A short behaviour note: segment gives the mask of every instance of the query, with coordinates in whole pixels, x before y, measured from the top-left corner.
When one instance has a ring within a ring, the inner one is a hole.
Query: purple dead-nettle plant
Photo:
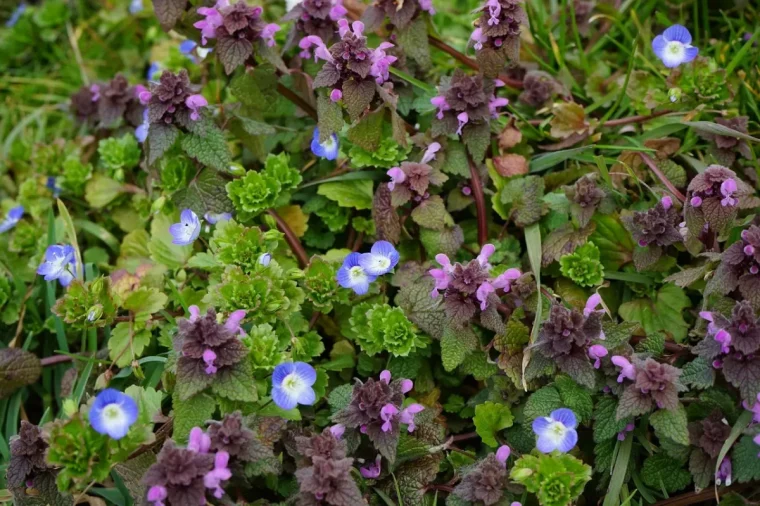
[[[385,51],[394,45],[384,41],[375,49],[368,48],[364,31],[364,24],[358,20],[349,25],[347,20],[341,19],[338,23],[340,40],[328,48],[321,38],[313,35],[306,37],[299,42],[299,47],[305,51],[313,50],[315,59],[326,62],[315,78],[313,88],[330,88],[329,96],[334,103],[346,97],[352,97],[345,104],[352,118],[358,117],[371,104],[376,92],[376,84],[382,84],[389,79],[389,66],[398,59]]]
[[[227,74],[231,74],[237,67],[244,64],[254,53],[254,44],[271,47],[275,45],[274,34],[281,29],[277,24],[271,23],[267,24],[261,17],[263,9],[257,6],[249,6],[243,0],[231,5],[229,0],[218,0],[214,8],[203,7],[198,9],[198,13],[205,17],[193,26],[201,30],[202,42],[205,47],[209,39],[216,39],[215,48],[220,60],[223,64]]]
[[[421,405],[414,403],[404,406],[405,394],[413,390],[413,381],[406,379],[402,379],[391,381],[391,373],[385,369],[380,375],[379,381],[371,378],[364,383],[358,380],[354,386],[351,402],[334,416],[334,421],[348,428],[359,429],[361,433],[366,434],[381,454],[391,462],[395,460],[396,447],[400,432],[400,425],[406,425],[407,432],[412,432],[416,429],[415,416],[425,408]]]
[[[296,450],[301,458],[303,464],[295,473],[300,490],[296,503],[300,505],[316,505],[328,504],[334,506],[349,506],[366,504],[358,487],[351,475],[353,459],[347,456],[347,446],[345,441],[341,439],[344,428],[340,426],[334,426],[329,428],[325,428],[322,433],[311,437],[296,437]]]
[[[432,142],[425,151],[420,162],[402,162],[400,166],[391,168],[387,173],[391,180],[387,185],[391,192],[391,202],[394,207],[400,207],[411,201],[415,207],[430,197],[429,185],[440,187],[449,179],[447,175],[428,164],[435,159],[436,153],[442,148],[438,142]]]
[[[130,86],[126,78],[118,73],[109,83],[101,83],[83,86],[71,97],[71,109],[77,120],[83,123],[97,124],[103,127],[113,127],[121,118],[127,124],[133,127],[137,127],[142,124],[145,106],[138,96],[144,89],[143,85]]]
[[[652,208],[643,212],[635,212],[631,215],[624,216],[622,220],[625,226],[631,233],[639,248],[634,250],[633,259],[637,269],[642,270],[651,266],[661,258],[665,247],[684,241],[679,228],[681,217],[671,197],[665,196]]]
[[[601,364],[601,358],[607,356],[607,349],[598,341],[603,341],[604,335],[602,331],[601,320],[602,312],[595,309],[601,302],[599,295],[593,295],[588,301],[583,313],[575,309],[571,309],[559,304],[554,304],[551,308],[548,319],[542,324],[535,346],[536,350],[544,357],[556,363],[560,370],[568,374],[580,384],[593,388],[595,381],[594,368],[598,368]]]
[[[600,206],[607,195],[605,191],[598,186],[596,174],[589,174],[582,177],[572,186],[567,186],[564,188],[566,196],[570,202],[570,210],[573,217],[578,222],[578,226],[582,228],[588,225],[593,215]]]
[[[528,19],[520,0],[486,0],[483,6],[475,11],[481,14],[475,24],[475,29],[471,35],[470,40],[476,51],[477,58],[482,70],[490,77],[495,77],[502,69],[507,62],[516,62],[519,58],[519,47],[520,33],[523,27],[527,27]]]
[[[146,499],[151,506],[175,506],[195,504],[207,504],[207,490],[213,497],[220,498],[225,494],[221,484],[231,478],[232,474],[228,467],[229,455],[226,451],[212,451],[210,438],[198,426],[191,430],[186,449],[178,448],[171,439],[165,443],[157,458],[157,462],[149,468],[143,479],[143,483],[148,487]]]
[[[562,86],[553,76],[543,71],[533,70],[527,72],[523,80],[523,90],[518,98],[519,101],[535,108],[539,108],[545,106],[554,96],[565,92]]]
[[[178,381],[196,380],[210,383],[215,375],[222,374],[243,360],[248,351],[238,337],[239,318],[235,317],[230,318],[231,324],[225,325],[218,323],[215,311],[210,307],[204,317],[200,316],[197,306],[190,306],[191,318],[178,320],[178,331],[175,341],[175,347],[181,351],[177,367]]]
[[[18,434],[12,437],[10,441],[10,460],[8,464],[6,477],[8,486],[16,488],[24,486],[28,480],[33,482],[35,476],[48,470],[48,466],[45,459],[48,447],[48,443],[44,439],[42,431],[39,427],[22,419]]]
[[[486,244],[482,248],[478,257],[465,264],[458,263],[452,264],[449,258],[443,254],[437,254],[435,258],[442,268],[432,269],[428,272],[435,282],[431,297],[436,298],[443,292],[444,302],[450,322],[457,326],[464,326],[478,311],[486,311],[489,306],[499,305],[501,294],[510,293],[513,283],[523,275],[518,269],[512,268],[495,277],[490,276],[491,265],[487,261],[496,249],[492,244]]]
[[[337,22],[346,16],[347,12],[341,0],[303,0],[295,5],[284,17],[282,21],[295,21],[288,38],[288,46],[293,45],[305,37],[316,36],[327,44],[334,42],[337,38],[338,28]],[[301,56],[308,59],[311,55],[310,51],[306,50]]]
[[[207,433],[212,451],[218,452],[222,451],[227,453],[232,461],[250,462],[264,456],[268,456],[272,453],[255,437],[255,433],[245,425],[245,421],[240,412],[236,412],[225,415],[221,421],[211,421],[208,426]]]
[[[705,237],[703,231],[707,226],[711,235],[720,234],[731,224],[736,217],[739,209],[745,209],[755,207],[760,204],[760,199],[754,196],[754,191],[752,187],[738,178],[735,172],[725,167],[718,165],[710,165],[705,171],[695,176],[688,185],[684,213],[686,226],[688,230],[687,240],[699,240]],[[713,245],[707,244],[708,248]]]
[[[721,293],[726,294],[738,288],[743,297],[752,303],[756,308],[760,303],[760,227],[753,225],[741,232],[740,240],[735,242],[725,250],[721,256],[721,261],[713,277],[708,286],[713,287]]]
[[[374,0],[371,5],[367,7],[362,17],[362,21],[366,24],[368,30],[373,31],[380,26],[386,17],[394,27],[403,29],[414,19],[424,12],[434,16],[435,10],[432,4],[432,0],[407,0],[400,2],[397,0]]]
[[[200,119],[200,109],[207,104],[206,100],[197,93],[199,87],[191,84],[186,70],[182,69],[178,74],[167,71],[162,72],[159,83],[151,83],[149,95],[143,91],[140,95],[140,100],[148,102],[148,119],[150,124],[177,125],[187,128],[191,127],[192,123]]]
[[[465,469],[462,479],[452,493],[460,498],[475,504],[482,504],[490,506],[500,502],[509,483],[506,463],[511,452],[509,446],[503,445],[494,453],[490,454],[484,459],[472,466]]]
[[[715,468],[720,451],[731,433],[731,427],[719,410],[715,410],[707,417],[700,421],[689,424],[689,436],[692,444],[696,446],[706,453],[714,461],[711,467]]]
[[[491,118],[498,117],[499,109],[507,105],[509,101],[505,98],[499,98],[494,95],[497,87],[504,84],[500,80],[488,79],[481,75],[469,76],[458,68],[451,78],[443,78],[439,87],[439,94],[431,99],[431,104],[437,108],[436,119],[433,124],[432,135],[461,135],[466,140],[471,137],[489,131]]]
[[[625,385],[621,395],[616,418],[620,420],[632,416],[636,416],[648,413],[654,408],[672,410],[678,406],[678,392],[685,389],[679,379],[682,371],[676,367],[658,362],[651,358],[642,359],[635,357],[631,359],[617,354],[611,358],[613,364],[619,368],[620,374],[616,381]]]
[[[711,361],[713,367],[721,369],[726,380],[740,390],[741,396],[745,401],[753,401],[758,392],[757,382],[753,380],[760,375],[760,321],[757,317],[752,305],[747,301],[741,301],[735,305],[730,319],[717,312],[700,311],[700,316],[708,321],[707,336],[693,348],[693,352],[706,360]]]

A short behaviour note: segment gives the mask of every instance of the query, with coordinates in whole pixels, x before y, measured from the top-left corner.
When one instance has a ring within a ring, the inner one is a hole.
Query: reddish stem
[[[309,263],[309,258],[304,248],[295,234],[286,223],[274,210],[271,209],[266,212],[273,217],[279,229],[285,236],[285,238],[291,250],[296,257],[301,268],[305,268]]]
[[[487,242],[488,236],[488,231],[487,214],[482,182],[476,164],[468,154],[468,161],[470,166],[472,194],[476,206],[477,216],[478,242],[481,247]]]
[[[278,82],[276,88],[278,93],[293,103],[316,121],[318,121],[317,111],[304,99],[293,91],[285,87],[282,83]]]
[[[458,434],[460,435],[455,435],[450,438],[452,442],[455,442],[474,438],[478,436],[477,432],[468,432],[470,433]]]
[[[66,355],[55,355],[48,357],[42,358],[40,361],[41,366],[45,367],[46,366],[50,366],[68,362],[73,361],[73,357]]]
[[[685,196],[672,184],[664,173],[660,170],[652,159],[645,153],[641,152],[639,154],[642,159],[645,163],[655,174],[660,180],[682,203],[685,202]]]
[[[468,57],[436,37],[429,34],[428,39],[430,45],[448,54],[464,65],[474,70],[479,71],[479,66],[476,61]],[[523,89],[523,82],[505,75],[499,75],[499,79],[504,82],[507,86],[518,89]]]

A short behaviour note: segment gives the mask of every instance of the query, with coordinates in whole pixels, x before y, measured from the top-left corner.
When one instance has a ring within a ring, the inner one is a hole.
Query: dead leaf
[[[498,156],[493,159],[494,167],[499,174],[504,177],[509,177],[519,175],[523,175],[528,173],[528,165],[527,160],[523,156],[515,154],[505,154],[507,155]]]

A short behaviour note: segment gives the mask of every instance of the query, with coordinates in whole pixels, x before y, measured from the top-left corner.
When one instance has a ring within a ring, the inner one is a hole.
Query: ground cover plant
[[[0,263],[0,501],[18,505],[402,505],[493,506],[756,504],[760,501],[760,168],[760,11],[750,1],[659,0],[301,0],[40,0],[0,4]]]

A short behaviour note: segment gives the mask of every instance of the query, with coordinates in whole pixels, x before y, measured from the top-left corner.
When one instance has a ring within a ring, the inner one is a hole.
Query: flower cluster
[[[398,262],[400,255],[389,241],[379,241],[373,244],[369,253],[360,254],[355,252],[347,255],[337,273],[337,280],[341,287],[352,289],[357,295],[362,295],[368,292],[370,284],[375,281],[377,277],[391,272]]]
[[[498,110],[509,103],[508,99],[495,97],[495,88],[504,84],[500,81],[485,78],[481,75],[469,76],[457,68],[449,82],[443,83],[439,88],[439,94],[431,99],[431,103],[438,109],[436,115],[437,121],[434,126],[434,131],[449,135],[454,134],[467,136],[468,132],[473,131],[480,126],[489,126],[491,117],[498,117]]]
[[[165,70],[161,75],[159,82],[150,84],[150,91],[141,92],[140,100],[148,106],[148,124],[163,124],[168,125],[177,124],[184,127],[190,127],[191,123],[200,119],[200,110],[208,104],[204,97],[196,92],[200,89],[190,83],[187,71],[183,69],[177,74]]]
[[[337,22],[346,16],[347,12],[341,0],[304,0],[297,3],[284,17],[282,21],[295,21],[288,40],[294,41],[310,36],[316,36],[326,43],[331,43],[336,36],[338,29]],[[302,56],[307,58],[311,55],[307,50]]]
[[[395,459],[396,442],[399,436],[400,424],[406,424],[408,432],[413,432],[415,428],[415,415],[423,411],[424,406],[414,403],[404,407],[405,394],[413,389],[413,382],[408,379],[403,379],[391,381],[391,373],[386,370],[381,372],[379,380],[369,379],[364,383],[358,380],[354,386],[351,400],[348,405],[334,416],[334,421],[348,428],[359,428],[360,432],[367,435],[381,454],[391,461]]]
[[[7,482],[10,487],[20,487],[25,485],[28,479],[33,478],[36,474],[46,471],[48,467],[44,457],[49,446],[44,439],[40,428],[22,419],[19,433],[10,439],[10,459],[7,470]]]
[[[383,42],[375,49],[368,48],[364,31],[364,23],[355,20],[349,27],[348,20],[342,19],[338,23],[340,40],[328,49],[323,40],[319,37],[314,35],[306,37],[299,42],[299,46],[305,53],[314,48],[314,58],[326,61],[315,79],[313,85],[315,89],[325,87],[331,88],[330,97],[333,102],[339,102],[344,96],[351,96],[352,100],[346,103],[351,117],[358,117],[370,104],[376,93],[375,83],[380,84],[389,79],[389,67],[397,58],[385,52],[394,45],[388,42]]]
[[[601,316],[602,312],[595,309],[601,302],[601,297],[596,293],[589,298],[582,313],[575,309],[571,309],[559,304],[554,304],[551,308],[548,319],[542,324],[535,346],[537,351],[545,357],[555,362],[560,369],[568,374],[578,382],[592,388],[594,383],[593,369],[600,368],[600,359],[608,354],[607,349],[602,344],[595,344],[596,341],[604,340],[601,324]],[[594,360],[593,367],[589,359]]]
[[[191,430],[187,448],[178,448],[171,439],[165,443],[157,458],[157,462],[149,468],[143,480],[148,487],[146,499],[152,506],[175,506],[195,504],[205,504],[207,490],[211,491],[214,497],[220,498],[225,494],[221,484],[230,479],[232,474],[228,466],[230,455],[225,451],[212,452],[211,438],[197,426]]]
[[[304,466],[299,468],[295,473],[300,489],[300,493],[297,504],[312,505],[327,504],[333,506],[349,506],[365,504],[360,490],[351,476],[353,462],[352,458],[347,457],[347,446],[342,437],[345,428],[339,424],[325,429],[322,433],[311,437],[296,437],[296,449],[298,453],[304,460]]]
[[[646,249],[643,251],[637,249],[634,253],[634,262],[637,268],[642,270],[652,265],[661,257],[664,247],[683,241],[680,229],[681,216],[673,204],[671,197],[665,196],[652,208],[643,212],[634,212],[632,216],[623,217],[622,221],[640,247]]]
[[[207,430],[207,434],[210,440],[210,450],[216,452],[226,452],[234,462],[235,459],[246,462],[252,461],[261,454],[261,444],[256,438],[254,432],[245,425],[241,412],[237,411],[233,413],[225,415],[221,421],[213,421],[209,423]]]
[[[738,288],[740,292],[746,299],[754,302],[760,299],[760,227],[753,225],[741,232],[740,239],[727,248],[721,256],[721,262],[716,270],[713,280],[716,287],[723,293],[728,293]]]
[[[201,317],[198,306],[191,306],[189,310],[191,314],[190,318],[178,320],[178,328],[177,339],[181,352],[177,365],[178,375],[178,381],[186,381],[193,378],[202,378],[215,375],[236,364],[242,360],[248,351],[238,337],[242,331],[238,325],[245,315],[243,310],[234,312],[223,326],[217,322],[216,313],[213,308],[209,308],[205,316]]]
[[[267,24],[261,19],[263,8],[250,6],[243,0],[231,5],[229,0],[218,0],[213,8],[205,7],[198,8],[198,14],[204,16],[203,20],[197,22],[193,25],[201,30],[202,42],[205,46],[209,39],[217,39],[215,48],[220,60],[223,64],[227,74],[231,74],[237,67],[243,64],[253,55],[254,43],[262,42],[271,47],[275,45],[274,34],[281,29],[278,25],[273,23]]]
[[[394,207],[399,207],[412,200],[417,204],[430,197],[428,190],[429,185],[440,186],[449,179],[440,171],[430,166],[430,162],[435,159],[436,153],[442,148],[439,143],[433,142],[426,149],[419,163],[411,162],[404,162],[398,167],[394,167],[386,172],[391,179],[387,186],[391,191],[392,203]]]
[[[508,484],[508,475],[506,467],[507,460],[511,452],[510,448],[506,445],[502,445],[495,453],[490,454],[466,472],[459,484],[454,489],[453,494],[472,503],[482,502],[485,506],[490,506],[499,503]]]
[[[76,256],[76,252],[73,246],[67,244],[65,245],[50,245],[45,252],[44,260],[37,269],[37,274],[44,276],[45,281],[51,281],[58,280],[62,286],[67,287],[76,276],[78,267]]]
[[[611,358],[612,363],[621,369],[617,381],[626,385],[620,399],[617,415],[618,420],[631,416],[636,416],[648,413],[655,406],[659,409],[674,410],[678,404],[678,392],[683,389],[679,379],[682,371],[676,367],[658,362],[651,358],[641,359],[634,357],[633,362],[624,356],[616,355]]]
[[[462,326],[476,314],[478,307],[484,312],[490,304],[499,304],[499,292],[508,293],[514,281],[521,277],[522,273],[518,269],[512,268],[495,277],[490,277],[491,266],[488,262],[489,257],[494,253],[495,247],[491,244],[485,244],[477,258],[464,265],[458,262],[453,265],[447,255],[438,254],[435,258],[442,268],[430,269],[429,274],[435,281],[434,287],[431,293],[432,298],[438,297],[440,291],[443,291],[444,303],[448,314],[452,319],[452,323]]]
[[[71,98],[71,110],[77,120],[83,123],[92,123],[104,127],[113,127],[118,120],[123,118],[126,124],[137,127],[143,122],[145,104],[139,96],[145,91],[145,87],[141,85],[131,86],[123,75],[117,74],[109,83],[86,85],[80,88]]]
[[[499,65],[487,65],[484,69],[490,77],[494,77],[507,60],[512,61],[517,61],[519,56],[519,40],[521,28],[527,25],[528,19],[520,0],[486,0],[485,4],[475,12],[480,12],[480,17],[475,23],[475,28],[471,35],[470,39],[478,53],[478,61],[483,62],[489,62],[497,58]]]
[[[383,20],[387,17],[392,25],[398,28],[404,28],[421,12],[426,12],[430,15],[435,15],[435,10],[432,4],[432,0],[411,0],[400,2],[396,0],[376,0],[366,9],[362,19],[366,22],[368,30],[373,30],[380,26]]]

